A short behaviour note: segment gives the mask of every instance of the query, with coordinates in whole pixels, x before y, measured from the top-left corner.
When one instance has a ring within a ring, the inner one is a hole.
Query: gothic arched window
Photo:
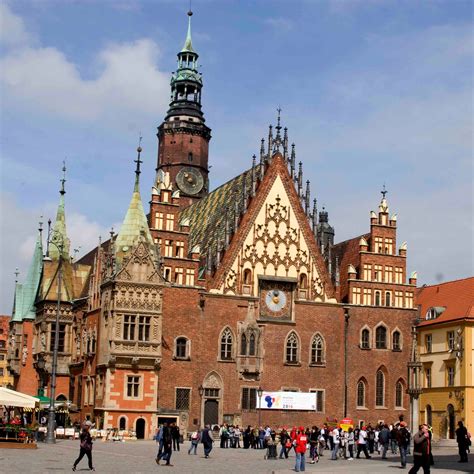
[[[395,351],[397,351],[401,350],[401,335],[399,331],[395,331],[392,336],[392,349]]]
[[[240,354],[242,355],[246,355],[247,353],[247,338],[245,333],[242,333],[241,338],[241,347]]]
[[[325,359],[324,348],[324,343],[322,338],[320,334],[318,334],[313,337],[311,345],[311,364],[323,364]]]
[[[391,294],[390,292],[386,292],[385,295],[385,306],[391,306]]]
[[[126,418],[124,417],[120,417],[119,422],[119,430],[125,430],[126,428]]]
[[[286,354],[285,359],[287,363],[293,364],[298,363],[298,339],[297,335],[293,332],[291,332],[286,341],[285,354]]]
[[[403,384],[400,380],[396,383],[395,396],[395,407],[398,408],[402,408],[403,406]]]
[[[249,346],[248,355],[252,356],[256,355],[256,341],[254,333],[251,333],[249,339]]]
[[[220,359],[225,360],[231,360],[232,358],[233,335],[230,329],[226,328],[223,332],[221,336],[220,345]]]
[[[252,271],[248,268],[244,270],[243,275],[243,282],[245,285],[249,285],[251,284],[252,276]]]
[[[387,331],[385,327],[383,326],[379,326],[376,330],[376,348],[379,349],[386,349],[387,347]]]
[[[364,349],[370,349],[370,333],[369,329],[363,329],[361,333],[361,348]]]
[[[383,407],[385,403],[385,378],[384,374],[380,369],[376,374],[376,406],[379,407]]]
[[[381,296],[380,291],[375,291],[375,306],[380,306],[381,304]]]
[[[366,394],[366,385],[364,381],[360,380],[357,385],[357,406],[360,407],[365,407],[366,405],[366,398],[365,400]]]

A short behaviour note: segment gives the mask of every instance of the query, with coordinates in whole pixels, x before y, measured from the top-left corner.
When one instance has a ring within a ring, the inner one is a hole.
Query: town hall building
[[[30,271],[24,283],[17,284],[9,340],[9,362],[17,388],[31,394],[48,393],[53,356],[56,313],[59,309],[57,398],[77,407],[76,419],[90,418],[100,427],[135,431],[138,438],[150,438],[159,422],[176,421],[184,433],[206,424],[230,423],[248,426],[260,422],[277,426],[299,424],[312,425],[349,416],[357,423],[398,420],[399,414],[409,418],[407,364],[410,358],[415,310],[416,273],[407,274],[407,244],[397,242],[397,215],[390,212],[385,190],[368,217],[366,234],[335,244],[335,231],[324,208],[319,213],[287,130],[281,126],[280,114],[251,160],[242,159],[242,173],[212,191],[209,184],[209,146],[211,131],[204,118],[202,92],[203,78],[198,68],[198,55],[192,42],[190,11],[187,36],[171,81],[171,104],[159,128],[157,170],[150,197],[140,192],[141,146],[137,151],[134,183],[130,182],[131,200],[120,229],[76,262],[71,257],[66,226],[65,177],[62,181],[57,217],[44,246],[41,225]],[[258,400],[258,391],[315,393],[313,410],[269,409]]]

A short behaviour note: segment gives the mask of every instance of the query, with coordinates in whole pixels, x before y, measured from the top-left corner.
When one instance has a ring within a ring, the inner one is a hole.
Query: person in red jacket
[[[304,427],[299,427],[298,433],[294,442],[296,457],[295,472],[301,472],[305,471],[305,455],[307,447],[308,440],[308,436],[306,435]]]

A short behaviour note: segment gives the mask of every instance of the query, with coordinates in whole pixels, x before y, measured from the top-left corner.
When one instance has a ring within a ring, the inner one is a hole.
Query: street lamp
[[[260,430],[261,424],[261,400],[263,393],[263,389],[259,386],[257,390],[257,392],[259,403],[259,409],[258,424]]]
[[[204,392],[204,387],[201,385],[199,385],[198,390],[200,398],[200,402],[199,421],[199,426],[197,427],[202,427],[203,423],[202,422],[202,400]]]
[[[53,357],[51,375],[51,386],[49,410],[46,442],[49,444],[55,444],[55,438],[54,434],[55,426],[55,418],[56,416],[55,401],[57,364],[59,341],[59,328],[61,297],[62,275],[62,266],[64,243],[61,234],[56,233],[56,239],[53,231],[53,237],[48,239],[48,244],[52,244],[57,248],[59,255],[57,277],[57,298],[56,313],[54,337]]]

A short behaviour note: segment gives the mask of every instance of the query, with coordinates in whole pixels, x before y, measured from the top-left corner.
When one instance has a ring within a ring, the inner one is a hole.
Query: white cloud
[[[27,32],[26,27],[22,18],[14,14],[5,2],[1,2],[0,5],[0,44],[8,46],[20,46],[31,42],[33,37]]]
[[[21,283],[26,276],[33,252],[37,236],[37,229],[41,214],[54,216],[56,207],[54,203],[45,204],[42,209],[32,207],[27,209],[22,207],[9,195],[2,193],[0,197],[0,262],[2,269],[0,276],[0,312],[6,314],[10,312],[12,307],[14,291],[14,272],[17,267],[20,273],[19,279]],[[68,212],[66,207],[66,221],[68,235],[71,241],[71,256],[75,255],[74,249],[78,249],[77,258],[85,254],[97,245],[99,236],[104,240],[108,239],[110,228],[90,220],[85,216],[76,212]],[[47,218],[43,218],[44,225],[43,240],[43,245],[46,245],[46,238]],[[117,233],[120,223],[112,225]]]
[[[167,103],[169,91],[169,74],[160,71],[157,67],[160,47],[150,39],[140,39],[130,43],[109,44],[97,53],[96,61],[101,72],[93,79],[82,79],[78,65],[72,62],[59,49],[51,47],[37,47],[29,42],[21,18],[15,15],[4,5],[9,28],[14,33],[10,39],[10,46],[13,46],[0,61],[2,71],[1,80],[5,101],[27,109],[49,114],[56,117],[89,121],[102,120],[120,122],[125,122],[133,115],[154,114]]]

